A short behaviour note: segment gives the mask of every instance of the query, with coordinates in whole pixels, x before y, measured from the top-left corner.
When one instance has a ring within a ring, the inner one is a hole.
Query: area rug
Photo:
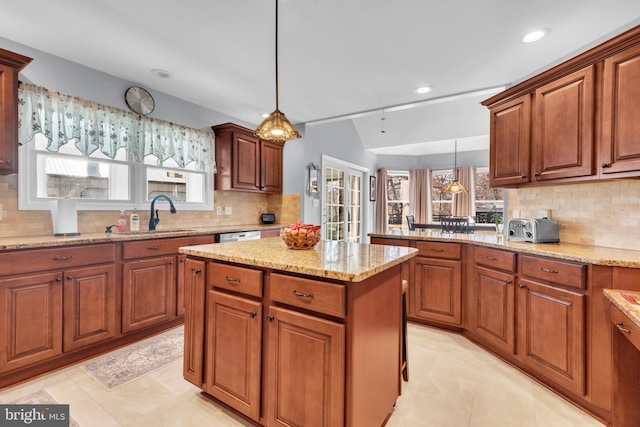
[[[11,404],[30,405],[36,405],[59,404],[46,390],[43,389],[24,396],[11,402]],[[69,427],[79,427],[78,423],[71,416],[69,422]],[[70,412],[72,409],[70,406]]]
[[[96,358],[80,367],[96,381],[109,390],[113,390],[161,368],[182,357],[183,353],[184,327],[179,327],[169,331]]]

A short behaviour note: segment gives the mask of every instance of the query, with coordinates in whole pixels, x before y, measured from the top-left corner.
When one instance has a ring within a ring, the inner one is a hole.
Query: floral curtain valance
[[[19,87],[18,100],[19,140],[21,144],[30,141],[36,133],[42,133],[49,141],[47,150],[58,153],[59,147],[75,138],[75,146],[84,154],[88,156],[96,150],[113,159],[120,148],[124,148],[128,153],[132,154],[135,161],[140,162],[148,155],[156,155],[159,164],[168,159],[174,159],[181,168],[194,161],[197,169],[202,170],[209,165],[215,170],[213,157],[214,137],[213,133],[179,125],[169,122],[138,115],[124,110],[71,96],[28,83],[21,83]]]

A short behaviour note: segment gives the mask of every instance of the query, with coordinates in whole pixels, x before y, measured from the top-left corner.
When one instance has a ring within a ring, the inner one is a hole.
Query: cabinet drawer
[[[626,338],[640,351],[640,329],[623,313],[617,308],[612,306],[611,311],[611,320],[613,324],[617,326],[621,334]]]
[[[0,276],[22,273],[59,269],[103,263],[115,262],[115,245],[110,243],[92,245],[28,250],[3,253],[0,259]]]
[[[474,259],[476,264],[487,266],[493,268],[512,272],[516,272],[516,253],[504,251],[501,250],[477,246],[474,249]]]
[[[200,236],[193,236],[172,238],[156,239],[150,239],[123,243],[123,259],[132,259],[148,257],[152,256],[171,255],[177,254],[179,247],[203,244],[213,243],[214,239],[213,235],[202,235]]]
[[[410,245],[410,241],[408,240],[402,239],[384,238],[380,238],[372,237],[370,240],[371,244],[389,245],[396,246],[409,247]]]
[[[207,285],[218,288],[230,290],[244,294],[258,297],[262,296],[263,271],[259,270],[236,266],[215,262],[208,263],[207,280]]]
[[[461,244],[455,243],[428,242],[416,241],[416,247],[419,251],[418,256],[422,256],[434,258],[457,259],[461,259]]]
[[[585,289],[586,275],[586,265],[556,260],[535,257],[523,255],[521,258],[521,264],[522,274],[531,278],[536,278],[541,280],[548,281],[567,286],[580,289]]]
[[[272,300],[293,306],[322,313],[329,315],[343,318],[345,314],[346,293],[343,285],[295,277],[275,273],[271,275],[270,290]]]

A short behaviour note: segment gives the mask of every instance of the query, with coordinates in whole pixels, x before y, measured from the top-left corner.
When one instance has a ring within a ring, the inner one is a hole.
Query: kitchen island
[[[408,261],[418,253],[416,249],[391,246],[322,241],[312,250],[291,250],[278,237],[263,240],[182,247],[179,252],[188,256],[185,268],[185,338],[184,377],[214,398],[261,425],[370,427],[383,425],[400,394],[402,277],[408,274]]]

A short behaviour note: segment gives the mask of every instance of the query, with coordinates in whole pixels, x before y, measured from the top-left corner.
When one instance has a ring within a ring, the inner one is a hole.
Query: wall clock
[[[142,115],[147,115],[154,111],[155,107],[155,102],[151,94],[146,89],[136,86],[134,86],[127,89],[125,93],[125,102],[130,109],[135,112]]]

